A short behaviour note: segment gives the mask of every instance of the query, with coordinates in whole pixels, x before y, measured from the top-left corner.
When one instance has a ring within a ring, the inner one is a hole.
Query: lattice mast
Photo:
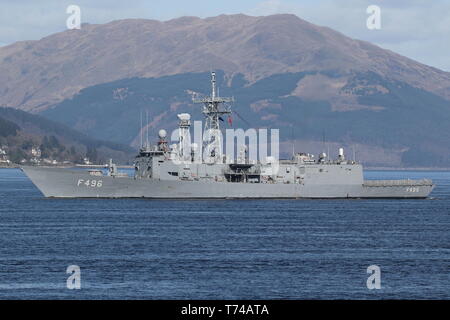
[[[222,144],[220,126],[221,119],[223,120],[222,116],[231,114],[231,108],[229,104],[235,101],[233,97],[221,97],[217,95],[216,80],[216,72],[211,72],[211,83],[212,89],[211,96],[199,99],[193,99],[193,103],[203,103],[203,113],[205,117],[205,125],[203,134],[205,155],[207,159],[204,160],[217,163],[223,161],[222,152]]]

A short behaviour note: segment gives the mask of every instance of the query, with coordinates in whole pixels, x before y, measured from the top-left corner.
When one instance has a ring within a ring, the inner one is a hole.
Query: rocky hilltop
[[[408,83],[446,98],[450,98],[450,74],[414,61],[366,42],[352,39],[328,28],[313,25],[289,13],[271,16],[257,17],[242,15],[225,15],[209,18],[184,17],[163,22],[154,20],[122,20],[100,25],[84,24],[80,30],[69,30],[46,37],[38,41],[24,41],[0,48],[0,105],[38,112],[74,95],[84,88],[94,85],[126,78],[139,77],[158,77],[183,73],[208,71],[212,69],[224,70],[229,78],[240,72],[251,83],[274,74],[311,71],[332,71],[339,77],[311,76],[304,79],[292,94],[309,99],[336,98],[334,109],[358,108],[358,103],[351,93],[340,91],[355,73],[372,71],[381,76]]]

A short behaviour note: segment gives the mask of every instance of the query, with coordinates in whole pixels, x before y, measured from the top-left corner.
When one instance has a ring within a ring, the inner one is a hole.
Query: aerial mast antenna
[[[322,140],[323,148],[322,152],[325,152],[325,130],[323,130],[322,136]]]
[[[141,150],[143,146],[143,142],[142,129],[143,128],[142,125],[143,125],[142,121],[143,123],[142,118],[142,109],[140,109],[140,146]]]
[[[211,75],[212,92],[212,99],[214,100],[216,97],[216,76],[215,72],[212,72]]]
[[[295,155],[295,149],[294,134],[294,128],[292,124],[291,126],[291,132],[292,148],[292,159],[294,159]]]
[[[199,99],[194,98],[192,102],[204,104],[202,112],[205,117],[205,124],[203,137],[208,140],[202,142],[206,145],[208,154],[207,155],[208,159],[203,159],[213,163],[222,162],[222,145],[220,127],[220,120],[222,115],[231,114],[231,110],[230,103],[234,102],[234,97],[220,97],[217,95],[216,76],[216,72],[211,72],[211,96]],[[224,106],[223,104],[228,104]]]
[[[146,145],[148,148],[149,144],[148,137],[149,139],[148,130],[148,110],[146,110]]]

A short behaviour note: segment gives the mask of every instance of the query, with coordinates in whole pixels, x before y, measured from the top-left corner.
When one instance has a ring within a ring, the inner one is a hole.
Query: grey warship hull
[[[336,179],[331,179],[329,183],[314,182],[301,184],[287,183],[280,184],[262,183],[242,183],[168,180],[148,179],[137,179],[130,177],[94,176],[87,171],[45,167],[23,167],[22,169],[45,197],[62,198],[139,198],[162,199],[251,199],[289,199],[312,198],[324,199],[329,198],[427,198],[434,186],[430,180],[364,180],[360,183],[350,183]]]

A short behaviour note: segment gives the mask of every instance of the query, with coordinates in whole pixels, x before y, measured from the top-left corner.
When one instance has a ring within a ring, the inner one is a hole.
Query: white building
[[[8,165],[12,162],[9,159],[7,152],[5,147],[1,147],[0,150],[0,165]]]
[[[41,156],[41,151],[39,147],[32,147],[31,152],[32,156],[36,158],[40,158]]]

